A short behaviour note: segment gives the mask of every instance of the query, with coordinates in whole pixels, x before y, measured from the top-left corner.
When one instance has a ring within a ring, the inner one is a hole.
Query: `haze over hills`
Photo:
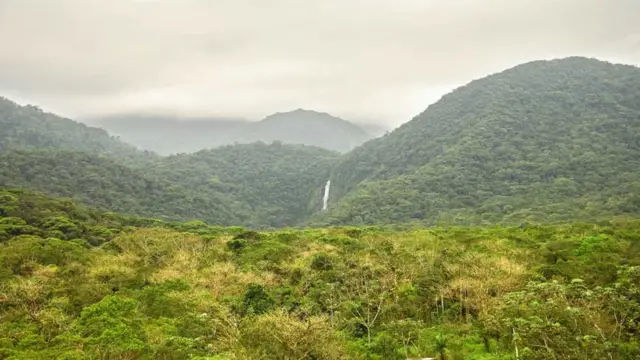
[[[237,145],[166,158],[149,156],[109,136],[106,132],[25,107],[9,106],[10,122],[3,118],[5,148],[18,148],[23,152],[3,151],[5,165],[17,164],[17,169],[3,169],[3,185],[31,187],[55,195],[74,196],[87,204],[128,213],[181,219],[198,218],[216,223],[264,227],[346,224],[353,225],[416,222],[427,225],[442,222],[463,224],[541,222],[620,216],[640,213],[640,143],[637,135],[640,131],[640,69],[578,57],[549,61],[534,61],[472,82],[448,94],[417,117],[387,135],[371,140],[343,155],[316,147],[280,143]],[[307,136],[319,146],[332,147],[346,145],[345,141],[365,135],[362,129],[328,114],[299,110],[276,114],[256,123],[245,122],[241,133],[246,141],[283,139],[285,133],[291,142]],[[324,184],[331,178],[329,212],[320,212]],[[27,150],[32,148],[51,149],[84,150],[87,154],[68,155]],[[144,119],[136,130],[143,134],[157,123],[155,119]],[[171,119],[161,122],[171,128],[178,121]],[[54,168],[60,175],[44,181]],[[231,120],[217,125],[233,127]]]
[[[119,115],[89,120],[89,123],[99,126],[117,135],[125,141],[142,148],[154,151],[160,154],[190,153],[223,145],[238,143],[267,142],[280,141],[286,143],[316,146],[335,151],[345,152],[380,134],[380,129],[373,126],[366,130],[357,125],[331,115],[314,111],[298,109],[294,111],[273,114],[258,122],[254,122],[241,119],[217,118],[188,118],[182,119],[177,117],[134,115]]]
[[[370,224],[418,221],[432,224],[439,221],[462,223],[515,223],[526,220],[543,221],[582,219],[628,213],[637,214],[640,210],[640,136],[640,69],[634,66],[616,65],[591,59],[577,57],[550,61],[534,61],[473,82],[448,94],[421,114],[388,135],[369,142],[342,157],[339,164],[333,169],[332,182],[334,189],[329,214],[325,214],[319,224]]]

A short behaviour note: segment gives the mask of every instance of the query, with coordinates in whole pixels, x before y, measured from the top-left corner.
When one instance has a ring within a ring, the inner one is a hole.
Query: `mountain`
[[[258,122],[251,122],[240,119],[216,118],[191,118],[181,119],[176,117],[132,115],[120,115],[87,120],[93,124],[102,127],[119,136],[124,140],[137,146],[163,154],[191,153],[199,150],[237,143],[269,142],[278,141],[291,144],[300,144],[321,147],[332,151],[346,152],[375,136],[352,123],[325,113],[299,109],[294,111],[273,114]]]
[[[0,152],[0,188],[20,187],[41,191],[49,195],[74,198],[86,205],[121,213],[173,220],[203,220],[216,225],[241,225],[258,228],[292,226],[300,223],[320,207],[321,189],[338,154],[324,149],[295,145],[257,143],[253,144],[230,146],[189,155],[179,155],[158,159],[136,166],[128,166],[109,157],[75,151],[57,150],[9,150]]]
[[[235,143],[238,135],[242,134],[242,130],[249,125],[248,121],[242,119],[222,118],[180,118],[173,116],[129,114],[131,115],[118,115],[88,120],[88,122],[106,129],[110,132],[117,135],[123,140],[141,148],[146,149],[165,155],[181,153],[192,153],[200,150]]]
[[[329,176],[330,170],[339,157],[339,153],[312,146],[284,144],[277,142],[268,145],[261,143],[230,145],[210,150],[205,150],[192,154],[171,155],[143,169],[146,174],[180,185],[206,197],[210,194],[220,193],[229,195],[247,207],[246,215],[239,224],[255,227],[279,227],[296,225],[301,223],[314,212],[321,208],[322,189]]]
[[[316,226],[407,223],[500,224],[588,220],[640,214],[640,68],[575,57],[550,61],[534,61],[472,82],[448,94],[407,123],[387,135],[366,142],[345,154],[305,145],[283,144],[307,137],[329,148],[363,133],[361,128],[327,114],[301,110],[273,115],[257,123],[243,123],[242,137],[250,143],[260,137],[272,143],[241,144],[162,158],[153,156],[143,161],[122,161],[143,154],[101,131],[27,107],[4,101],[3,120],[0,185],[31,188],[58,196],[73,197],[89,205],[130,214],[180,220],[199,219],[220,225],[240,225],[262,228],[308,224]],[[329,211],[321,211],[324,184],[330,178]],[[338,142],[330,133],[345,135]],[[142,127],[152,127],[153,118]]]
[[[242,222],[236,215],[242,212],[241,205],[234,202],[230,197],[220,193],[209,193],[206,197],[177,184],[172,184],[165,180],[154,179],[141,170],[128,167],[111,158],[76,151],[54,150],[13,150],[0,153],[0,187],[8,188],[19,187],[37,190],[54,196],[74,198],[86,205],[127,214],[158,217],[168,219],[205,219],[214,223],[230,225]]]
[[[574,57],[550,61],[534,61],[472,82],[446,95],[415,118],[388,135],[368,142],[342,157],[332,172],[332,193],[329,210],[313,220],[314,224],[372,224],[416,221],[431,224],[439,221],[457,223],[518,223],[522,221],[555,221],[587,219],[640,212],[640,101],[640,68],[613,64],[590,59]]]
[[[270,115],[261,121],[254,124],[245,130],[244,139],[249,142],[258,141],[270,142],[278,141],[316,146],[336,151],[343,152],[349,151],[372,137],[359,127],[349,122],[326,113],[299,109],[294,111]]]
[[[49,113],[44,112],[35,106],[21,106],[7,99],[0,97],[0,151],[11,149],[61,149],[82,151],[122,158],[133,159],[140,159],[153,156],[137,150],[132,146],[122,142],[102,129],[91,127],[81,123]]]

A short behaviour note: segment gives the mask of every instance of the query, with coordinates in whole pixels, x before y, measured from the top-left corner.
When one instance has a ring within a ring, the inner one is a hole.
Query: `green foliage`
[[[65,200],[53,200],[23,191],[4,191],[0,197],[12,205],[11,215],[0,218],[3,226],[33,226],[37,232],[58,231],[75,240],[12,234],[0,247],[0,357],[10,359],[37,359],[126,358],[149,359],[215,358],[222,359],[274,358],[283,359],[404,359],[408,357],[433,357],[441,359],[512,360],[517,346],[520,359],[577,359],[595,358],[636,359],[640,354],[637,334],[640,329],[640,222],[538,226],[469,228],[455,227],[405,230],[363,228],[287,230],[274,232],[260,232],[210,226],[203,222],[172,223],[126,218],[85,209]],[[96,236],[105,237],[94,247],[89,240]]]
[[[143,328],[143,318],[137,310],[137,301],[130,299],[126,299],[116,296],[107,296],[99,302],[84,309],[80,315],[77,322],[78,332],[87,346],[87,353],[104,358],[129,358],[136,357],[145,351],[147,338]]]
[[[34,109],[0,101],[0,126],[9,130],[0,137],[0,185],[29,187],[108,210],[161,218],[156,220],[85,208],[68,199],[54,199],[24,190],[0,190],[0,359],[401,359],[427,356],[445,360],[567,359],[640,359],[640,221],[629,219],[638,213],[638,116],[639,70],[578,58],[526,64],[460,88],[393,133],[344,156],[313,147],[256,143],[143,161],[120,153],[109,140],[103,150],[82,131],[69,138],[75,145],[68,147],[59,138],[79,125],[59,121]],[[322,188],[329,177],[335,185],[329,211],[314,216],[313,224],[376,224],[371,227],[292,229],[265,232],[254,229],[299,225],[321,206]],[[499,224],[518,226],[462,227],[454,224]],[[539,224],[566,220],[591,222],[548,225]],[[161,219],[190,220],[181,223]]]
[[[215,198],[219,193],[228,194],[231,199],[224,202],[224,208],[231,209],[236,216],[235,225],[239,224],[251,227],[281,227],[297,225],[303,221],[314,211],[321,207],[321,190],[329,175],[330,166],[338,157],[337,153],[310,146],[256,143],[245,145],[227,146],[210,150],[205,150],[192,154],[185,154],[168,157],[145,168],[145,172],[192,190],[201,196],[207,198]],[[209,217],[197,217],[213,223],[220,223]],[[315,205],[309,210],[308,205],[310,199],[316,199]],[[239,205],[234,210],[233,201]]]
[[[266,293],[264,289],[261,285],[253,284],[249,284],[243,298],[243,313],[248,314],[254,314],[258,315],[263,314],[267,312],[273,308],[275,304],[274,300]]]
[[[162,181],[155,180],[147,175],[141,170],[132,169],[113,160],[84,153],[61,151],[26,151],[22,150],[0,153],[0,180],[0,185],[31,188],[56,196],[73,197],[90,206],[123,213],[147,216],[156,216],[172,219],[204,218],[214,223],[229,224],[239,221],[235,215],[231,200],[226,195],[219,193],[202,194]]]
[[[332,172],[332,194],[328,213],[319,214],[310,222],[317,226],[388,224],[415,222],[431,225],[440,223],[470,225],[502,223],[512,225],[528,222],[592,221],[602,218],[639,214],[640,168],[637,160],[640,156],[640,109],[638,105],[640,90],[640,69],[632,66],[616,65],[584,58],[568,58],[560,60],[531,62],[470,83],[446,95],[419,115],[386,136],[370,141],[342,157]]]
[[[328,168],[338,154],[317,148],[277,144],[252,144],[234,146],[188,155],[173,156],[135,167],[128,166],[110,158],[84,153],[62,150],[11,150],[0,152],[0,187],[23,187],[38,190],[54,196],[71,197],[93,207],[134,215],[156,217],[169,220],[183,220],[202,219],[217,225],[243,225],[253,227],[272,227],[293,226],[303,221],[315,208],[308,209],[309,199],[321,200],[320,189],[328,176]],[[9,204],[2,204],[0,212],[10,212]],[[221,179],[213,184],[209,179],[213,177]],[[7,198],[3,203],[12,202]]]

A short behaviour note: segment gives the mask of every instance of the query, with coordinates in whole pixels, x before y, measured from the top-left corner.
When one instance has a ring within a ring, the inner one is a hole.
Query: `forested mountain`
[[[95,129],[5,101],[3,143],[0,186],[20,186],[78,199],[86,204],[123,213],[178,219],[201,219],[215,224],[260,227],[348,224],[434,223],[482,224],[589,220],[640,213],[640,70],[636,67],[612,64],[585,58],[569,58],[560,60],[531,62],[473,82],[448,94],[411,121],[383,137],[369,141],[345,155],[310,146],[277,143],[253,143],[166,157],[149,157],[142,161],[129,161],[143,154]],[[260,136],[268,138],[288,128],[291,142],[313,133],[313,140],[333,148],[363,130],[327,114],[299,110],[272,116],[244,130],[245,140]],[[331,178],[329,211],[320,212],[324,183]],[[33,148],[80,149],[86,153],[27,150]],[[342,139],[329,134],[337,129],[344,129]]]
[[[121,115],[89,120],[88,121],[104,128],[132,144],[163,154],[191,153],[199,150],[237,143],[251,143],[259,141],[269,143],[276,141],[292,144],[301,144],[321,147],[326,149],[343,152],[350,150],[376,135],[364,131],[358,126],[329,114],[299,109],[294,111],[270,115],[261,121],[253,122],[237,119],[215,118],[181,119],[174,117],[132,115]]]
[[[633,360],[640,358],[640,224],[636,221],[548,226],[469,228],[452,227],[405,231],[376,228],[317,229],[259,232],[210,226],[202,222],[172,223],[123,217],[84,208],[66,200],[55,200],[27,192],[0,190],[0,358],[9,360],[28,359],[316,359],[320,360],[367,359],[403,360],[413,358],[489,360],[606,359]]]
[[[338,154],[324,149],[295,145],[255,143],[255,144],[230,146],[189,155],[179,155],[150,161],[139,167],[130,167],[108,157],[79,152],[59,150],[11,150],[0,152],[0,187],[23,187],[39,190],[51,195],[75,198],[85,204],[122,213],[182,220],[196,219],[219,225],[242,225],[254,227],[279,227],[296,225],[320,207],[321,189]]]
[[[531,62],[476,81],[449,93],[421,114],[388,135],[368,142],[343,157],[332,174],[333,196],[329,212],[314,224],[370,224],[415,221],[434,223],[439,221],[466,223],[517,223],[524,220],[541,221],[572,220],[640,212],[640,69],[632,66],[616,65],[587,58],[569,58],[560,60]]]
[[[59,150],[17,150],[0,152],[0,187],[20,187],[34,189],[56,196],[74,198],[85,204],[107,210],[128,214],[159,217],[169,219],[204,219],[213,223],[230,225],[243,223],[238,215],[247,210],[226,195],[219,193],[202,194],[166,180],[153,178],[141,170],[131,168],[107,157],[80,152]]]
[[[204,196],[211,193],[221,193],[230,195],[248,207],[247,215],[239,225],[283,227],[301,223],[312,213],[321,208],[322,190],[324,184],[327,180],[332,166],[338,158],[340,154],[319,148],[301,145],[290,145],[277,142],[269,145],[262,143],[242,144],[201,151],[194,154],[186,154],[170,156],[150,165],[144,169],[146,173],[182,186]]]
[[[84,124],[49,113],[44,112],[38,108],[30,105],[21,106],[7,99],[0,97],[0,152],[9,149],[60,149],[75,150],[99,154],[109,155],[115,157],[131,159],[149,157],[153,155],[138,151],[132,146],[124,143],[109,135],[105,130],[88,126]]]

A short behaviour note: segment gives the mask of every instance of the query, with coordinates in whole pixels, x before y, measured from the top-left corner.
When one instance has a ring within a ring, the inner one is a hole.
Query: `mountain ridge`
[[[37,140],[50,135],[40,123],[49,121],[69,125],[53,133],[59,140],[58,148],[103,156],[124,165],[134,173],[145,172],[142,178],[167,183],[169,193],[179,198],[197,200],[199,209],[187,211],[187,203],[158,200],[156,212],[133,211],[145,215],[169,212],[181,219],[192,217],[220,223],[272,227],[302,225],[364,225],[415,222],[423,226],[437,223],[472,224],[571,221],[640,213],[640,163],[640,79],[640,68],[580,57],[529,62],[471,82],[447,94],[412,120],[380,138],[371,139],[344,155],[317,147],[286,144],[272,139],[270,144],[252,142],[168,157],[153,157],[140,161],[127,160],[143,154],[100,130],[100,136],[86,144],[87,128],[29,108],[7,111],[12,117],[2,120],[2,126],[10,130],[18,118],[25,120],[18,125],[36,132],[3,132],[5,143],[33,142],[32,146],[15,146],[22,154],[5,150],[6,165],[32,163],[35,170],[20,168],[20,174],[8,173],[6,184],[31,186],[34,176],[45,176],[48,162],[60,163],[65,172],[75,167],[61,155],[44,155],[30,148],[50,149],[48,142]],[[273,115],[279,124],[300,123],[300,115],[319,116],[321,123],[329,114],[299,109]],[[327,180],[331,180],[328,211],[320,211],[323,188]],[[120,196],[124,199],[132,196],[132,209],[141,209],[135,204],[146,191],[141,188]],[[90,173],[81,176],[106,175],[98,169],[88,168]],[[104,141],[108,150],[124,146],[126,152],[102,151]],[[213,216],[210,209],[217,209],[221,216]],[[263,124],[274,120],[268,117]]]
[[[396,221],[453,221],[458,218],[471,222],[514,222],[528,219],[579,218],[578,210],[565,206],[570,203],[580,209],[592,202],[609,214],[638,210],[633,189],[639,184],[633,174],[640,171],[640,141],[634,134],[640,133],[640,69],[632,66],[611,64],[592,59],[573,57],[558,60],[530,62],[472,82],[446,95],[419,115],[388,135],[368,142],[343,157],[332,173],[332,183],[335,187],[329,213],[317,224],[366,224]],[[531,217],[524,213],[513,218],[507,216],[528,208],[527,196],[542,199],[535,193],[550,195],[531,209]],[[560,186],[576,186],[573,195],[556,193],[555,185]],[[600,184],[608,184],[620,194],[607,200],[607,193]],[[584,196],[578,205],[570,196]],[[591,172],[581,173],[580,166],[586,167]],[[566,177],[570,183],[558,180]],[[489,211],[490,204],[497,208]]]
[[[221,118],[184,118],[167,116],[119,115],[88,120],[91,123],[113,132],[129,143],[166,155],[181,153],[191,153],[206,149],[237,143],[269,142],[278,141],[291,144],[299,144],[322,147],[329,150],[345,152],[375,136],[353,123],[325,112],[301,109],[274,113],[258,121],[250,121],[243,119]]]

